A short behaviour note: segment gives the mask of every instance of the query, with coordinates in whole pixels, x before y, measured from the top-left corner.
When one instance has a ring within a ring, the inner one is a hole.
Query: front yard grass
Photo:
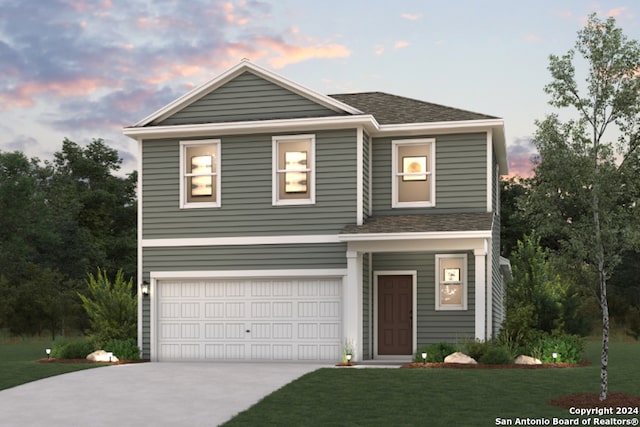
[[[106,365],[101,364],[81,363],[38,363],[37,360],[46,357],[45,350],[49,343],[45,341],[18,341],[0,340],[0,390],[5,389],[29,382],[52,376],[84,369],[87,369]]]
[[[553,398],[576,393],[598,393],[600,385],[600,342],[589,342],[586,357],[593,362],[591,366],[576,368],[556,368],[529,370],[511,369],[384,369],[325,368],[304,376],[270,395],[251,408],[232,419],[225,426],[285,425],[298,426],[388,426],[417,425],[440,426],[488,426],[503,425],[499,419],[518,425],[516,419],[543,418],[552,423],[553,418],[576,418],[568,410],[548,405],[547,401]],[[611,343],[609,362],[609,392],[640,395],[640,369],[637,363],[640,358],[640,343]]]

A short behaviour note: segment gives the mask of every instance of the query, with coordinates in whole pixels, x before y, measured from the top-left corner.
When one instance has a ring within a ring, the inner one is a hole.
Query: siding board
[[[306,117],[322,117],[339,115],[337,112],[322,106],[313,101],[257,76],[249,72],[245,72],[169,117],[161,121],[157,125],[176,125],[261,120],[301,118]]]
[[[143,142],[143,238],[176,238],[308,234],[336,234],[346,225],[354,223],[356,216],[356,170],[354,166],[356,159],[356,130],[316,131],[316,205],[272,206],[272,135],[225,136],[219,137],[221,141],[221,207],[208,209],[179,209],[179,139],[152,140]],[[256,212],[260,212],[260,220],[256,221]]]
[[[419,214],[454,212],[481,212],[486,211],[486,133],[480,133],[468,134],[441,135],[431,136],[417,136],[411,138],[436,138],[436,206],[431,208],[416,208],[392,209],[391,169],[392,141],[402,138],[374,138],[372,150],[373,159],[372,194],[374,215]]]
[[[436,343],[444,341],[453,342],[457,339],[473,338],[475,334],[475,258],[472,252],[467,252],[468,300],[468,309],[464,311],[435,311],[435,252],[425,253],[373,253],[373,271],[417,270],[417,308],[418,312],[417,319],[417,335],[418,347],[423,345]]]

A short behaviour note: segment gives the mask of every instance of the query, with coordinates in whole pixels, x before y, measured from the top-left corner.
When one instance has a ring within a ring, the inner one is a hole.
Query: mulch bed
[[[590,366],[592,362],[585,360],[584,362],[579,364],[571,363],[546,363],[535,365],[513,364],[479,364],[443,363],[431,363],[413,362],[403,365],[402,368],[414,369],[435,368],[467,369],[538,369],[561,368],[575,368],[579,367]]]
[[[630,395],[622,393],[608,393],[606,400],[600,402],[599,393],[580,393],[578,394],[568,395],[549,400],[548,404],[568,409],[573,407],[574,408],[636,408],[640,407],[640,396]]]
[[[39,363],[51,363],[74,364],[84,363],[89,364],[103,364],[118,365],[122,364],[143,363],[150,361],[148,360],[121,360],[117,362],[98,362],[92,361],[85,359],[65,359],[47,358],[43,358],[36,361]]]

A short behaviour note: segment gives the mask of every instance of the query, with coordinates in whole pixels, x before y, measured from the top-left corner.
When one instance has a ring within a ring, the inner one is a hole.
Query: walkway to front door
[[[378,355],[412,355],[412,309],[413,305],[412,298],[412,275],[380,275],[378,279]]]

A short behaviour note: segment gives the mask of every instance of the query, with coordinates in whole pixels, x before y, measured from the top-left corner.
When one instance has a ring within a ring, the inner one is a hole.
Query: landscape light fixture
[[[47,355],[47,358],[50,358],[51,350],[51,348],[46,348],[45,351]]]
[[[141,288],[142,294],[146,296],[149,295],[149,282],[145,281],[142,284]]]
[[[351,365],[352,354],[351,353],[347,353],[346,356],[347,361],[347,365]]]
[[[421,357],[422,355],[423,364],[426,364],[427,354],[427,352],[422,352]]]
[[[558,354],[557,352],[553,352],[552,354],[552,358],[553,358],[555,364],[557,362]]]

